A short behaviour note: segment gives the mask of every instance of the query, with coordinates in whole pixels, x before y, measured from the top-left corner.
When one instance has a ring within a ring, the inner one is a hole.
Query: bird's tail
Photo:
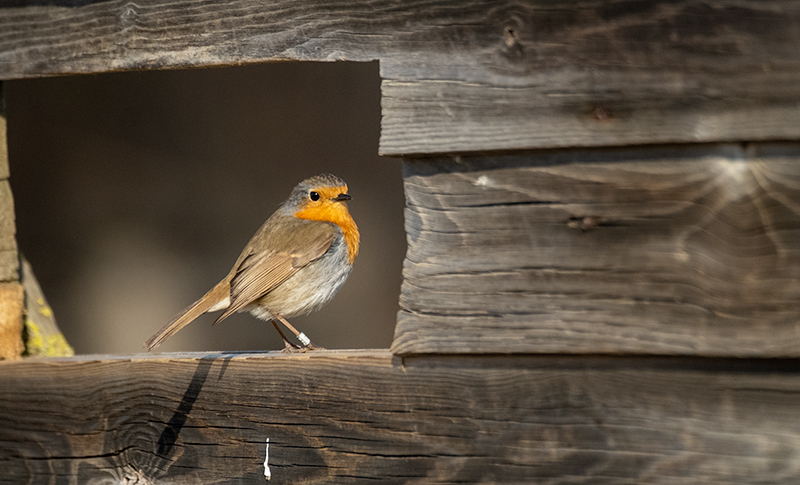
[[[202,314],[210,310],[218,310],[227,307],[227,304],[222,304],[229,298],[230,288],[229,278],[226,278],[209,291],[201,298],[180,312],[175,317],[144,343],[144,347],[149,351],[151,351],[192,321]]]

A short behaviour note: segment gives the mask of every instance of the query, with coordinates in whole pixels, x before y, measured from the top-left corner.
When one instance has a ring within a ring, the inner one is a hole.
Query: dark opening
[[[284,63],[201,70],[134,72],[5,82],[12,189],[15,197],[19,248],[31,263],[64,333],[78,353],[130,353],[142,351],[142,343],[174,314],[198,298],[226,275],[245,243],[301,179],[323,172],[334,172],[348,183],[353,199],[349,206],[362,234],[362,249],[349,281],[332,302],[315,314],[290,320],[317,344],[329,348],[389,347],[395,323],[405,238],[402,226],[403,199],[399,160],[377,157],[380,122],[380,83],[377,63]],[[212,329],[213,315],[204,315],[166,342],[158,351],[263,350],[283,348],[272,325],[241,313]]]

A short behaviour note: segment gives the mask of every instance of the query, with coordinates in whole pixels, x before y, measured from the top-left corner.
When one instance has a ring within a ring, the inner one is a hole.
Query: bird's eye
[[[320,199],[320,195],[315,191],[311,191],[310,193],[309,191],[309,197],[312,201],[316,201]]]

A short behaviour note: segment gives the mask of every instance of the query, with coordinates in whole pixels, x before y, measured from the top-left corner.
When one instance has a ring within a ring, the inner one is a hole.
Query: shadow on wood
[[[157,456],[167,459],[174,446],[198,396],[208,375],[210,369],[215,359],[214,357],[208,357],[200,360],[190,383],[182,399],[175,412],[168,422],[158,441]]]

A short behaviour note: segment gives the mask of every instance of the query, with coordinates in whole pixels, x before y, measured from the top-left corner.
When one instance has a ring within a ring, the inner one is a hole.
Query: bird
[[[316,311],[330,301],[341,288],[350,274],[360,247],[360,232],[348,209],[347,201],[351,200],[346,182],[333,174],[322,174],[305,179],[296,185],[289,196],[258,230],[246,245],[227,276],[198,300],[179,313],[143,344],[146,349],[151,351],[188,324],[206,312],[224,311],[212,324],[218,324],[234,313],[246,310],[259,319],[272,322],[284,341],[284,352],[298,352],[321,349],[313,344],[307,336],[289,323],[287,318]],[[278,321],[293,333],[303,346],[290,342],[277,323]]]

